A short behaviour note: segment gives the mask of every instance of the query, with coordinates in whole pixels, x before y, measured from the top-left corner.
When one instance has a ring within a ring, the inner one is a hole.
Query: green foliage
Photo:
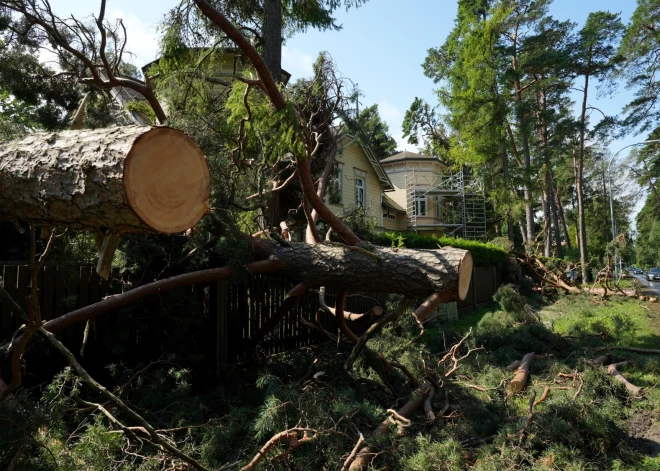
[[[658,24],[660,2],[656,0],[637,0],[637,6],[627,27],[618,52],[625,60],[625,66],[621,68],[619,75],[626,79],[628,87],[635,90],[634,98],[623,111],[627,114],[623,124],[629,128],[644,132],[655,128],[659,122],[660,112],[658,108],[658,89],[660,85],[657,78],[658,66],[654,58],[660,48],[657,32],[653,25]]]
[[[276,111],[265,94],[255,93],[250,93],[247,98],[248,110],[244,101],[246,85],[240,82],[235,82],[226,105],[228,126],[238,130],[243,122],[247,146],[251,152],[261,156],[269,164],[274,164],[277,159],[289,152],[297,156],[305,156],[305,150],[296,128],[297,122],[291,102],[284,110]],[[247,121],[243,121],[250,115],[251,119]]]
[[[465,461],[462,450],[462,446],[456,441],[451,439],[443,442],[437,441],[419,434],[416,438],[417,453],[402,460],[403,469],[414,471],[426,471],[430,470],[447,471],[462,469],[465,465]]]
[[[635,243],[636,249],[636,264],[641,267],[648,268],[660,266],[660,214],[658,202],[653,195],[649,195],[644,205],[637,216],[637,235]]]
[[[356,206],[343,216],[343,220],[348,227],[362,239],[367,241],[371,241],[378,237],[378,232],[376,231],[377,219],[369,214],[366,209],[359,206]]]
[[[267,469],[338,469],[356,442],[356,429],[364,433],[369,443],[378,453],[373,467],[391,466],[405,470],[518,469],[532,471],[604,469],[633,471],[658,469],[658,458],[647,457],[644,439],[634,437],[630,429],[637,419],[652,415],[660,402],[660,394],[651,387],[660,381],[660,360],[654,356],[625,353],[635,363],[624,372],[632,383],[648,388],[644,401],[632,401],[621,385],[583,359],[585,348],[603,344],[599,337],[568,338],[551,331],[577,335],[574,326],[594,318],[608,324],[609,341],[643,347],[655,344],[660,333],[660,310],[656,304],[647,312],[633,300],[622,299],[605,306],[594,306],[589,296],[568,296],[538,311],[542,322],[520,320],[518,307],[507,312],[491,307],[460,315],[457,323],[444,322],[428,328],[422,341],[410,349],[409,341],[418,335],[418,327],[409,314],[371,339],[368,346],[385,357],[398,359],[417,379],[435,368],[438,358],[472,327],[473,334],[459,353],[467,353],[467,348],[484,347],[461,360],[459,370],[443,382],[453,411],[431,423],[417,413],[401,438],[394,429],[380,440],[371,440],[368,434],[382,422],[396,397],[382,390],[380,358],[363,354],[349,375],[342,366],[345,359],[334,342],[264,358],[262,368],[247,363],[234,367],[226,380],[216,385],[202,379],[195,381],[191,371],[176,364],[176,357],[165,355],[152,364],[109,365],[104,384],[161,429],[181,428],[178,432],[161,432],[211,470],[240,460],[242,465],[249,461],[272,435],[297,424],[320,431],[319,437],[295,450],[285,461],[277,460]],[[68,368],[44,387],[40,401],[24,394],[21,409],[0,414],[0,465],[7,466],[26,431],[32,438],[17,470],[138,469],[160,469],[171,460],[157,449],[128,440],[99,412],[81,408],[73,398],[96,399]],[[553,358],[533,361],[531,383],[523,393],[513,394],[506,388],[511,376],[505,366],[531,351],[555,354]],[[544,384],[552,385],[547,401],[534,407],[534,417],[524,439],[520,438],[532,388],[540,395]],[[414,389],[396,369],[388,371],[389,381],[405,402]],[[558,378],[557,373],[572,373],[578,371],[584,386],[574,399],[579,383]],[[618,326],[613,317],[620,317],[629,312],[634,327]],[[436,414],[444,407],[444,394],[436,394],[431,404]],[[261,467],[287,448],[282,443],[270,451]],[[515,297],[508,287],[499,296]]]
[[[457,238],[452,238],[433,235],[424,235],[413,233],[379,232],[373,235],[373,239],[367,239],[377,245],[391,247],[403,247],[415,249],[434,249],[447,246],[469,250],[473,257],[474,262],[476,266],[485,266],[494,265],[502,268],[506,266],[508,262],[508,252],[500,246],[491,243],[487,243]]]
[[[350,132],[354,133],[358,142],[369,146],[378,160],[388,157],[396,152],[397,143],[391,135],[387,123],[382,120],[378,111],[378,105],[375,104],[362,110],[357,120],[351,119],[346,119],[346,124]]]
[[[514,243],[509,240],[508,238],[504,237],[496,237],[489,242],[493,245],[498,246],[510,253],[514,248]]]
[[[525,298],[521,296],[516,286],[511,284],[504,284],[498,288],[497,292],[493,296],[493,300],[500,304],[500,306],[506,313],[524,313],[530,309]]]

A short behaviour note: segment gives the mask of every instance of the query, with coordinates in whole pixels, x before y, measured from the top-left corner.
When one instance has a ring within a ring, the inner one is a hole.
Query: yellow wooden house
[[[442,182],[447,167],[438,158],[417,153],[405,151],[381,160],[381,164],[393,185],[394,189],[389,195],[396,204],[404,209],[406,216],[406,227],[398,230],[414,230],[420,233],[444,233],[447,228],[443,221],[442,199],[437,190],[438,185]]]
[[[486,220],[485,201],[481,179],[476,178],[462,169],[457,172],[451,172],[444,163],[436,157],[405,151],[381,160],[380,164],[387,174],[393,186],[393,191],[387,195],[398,206],[405,210],[406,224],[400,223],[398,230],[407,230],[423,234],[452,235],[459,235],[465,238],[483,240],[486,236]]]
[[[358,142],[353,135],[344,132],[339,134],[337,141],[338,150],[335,158],[336,162],[334,171],[328,189],[325,200],[331,210],[336,214],[340,216],[350,212],[359,207],[363,208],[368,216],[375,218],[377,227],[396,229],[385,215],[383,211],[384,192],[392,191],[393,187],[385,171],[369,146]],[[403,219],[405,219],[405,211],[400,207],[400,211],[404,214]]]

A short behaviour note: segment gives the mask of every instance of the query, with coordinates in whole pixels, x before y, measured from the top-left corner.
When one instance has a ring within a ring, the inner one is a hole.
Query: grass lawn
[[[644,388],[641,398],[632,398],[622,385],[607,376],[605,367],[593,367],[589,361],[604,353],[591,351],[605,345],[660,349],[660,305],[612,296],[608,301],[585,295],[562,297],[555,302],[536,305],[534,311],[505,313],[495,306],[460,315],[457,322],[443,324],[429,331],[427,340],[432,348],[443,348],[446,337],[463,335],[472,329],[474,337],[473,345],[486,348],[461,365],[450,394],[458,412],[456,420],[448,422],[446,430],[461,446],[466,460],[461,466],[449,469],[618,470],[660,470],[660,356],[612,350],[613,361],[629,360],[632,364],[620,370],[631,383]],[[505,367],[528,352],[549,353],[552,357],[532,363],[530,383],[524,392],[512,393],[507,385],[514,374]],[[524,439],[517,445],[527,414],[532,390],[539,399],[546,388],[550,388],[548,398],[533,408],[534,415]],[[482,438],[487,435],[489,443],[470,448],[469,436]],[[536,313],[537,323],[528,319]]]

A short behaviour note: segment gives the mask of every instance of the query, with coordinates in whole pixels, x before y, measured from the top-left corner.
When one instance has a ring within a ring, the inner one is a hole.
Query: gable
[[[357,152],[355,152],[356,155],[360,155],[364,163],[365,170],[373,171],[381,186],[384,191],[389,191],[394,189],[392,184],[388,176],[371,149],[368,145],[362,145],[358,143],[352,135],[346,134],[341,134],[337,139],[338,152],[342,152],[352,146],[356,148]]]

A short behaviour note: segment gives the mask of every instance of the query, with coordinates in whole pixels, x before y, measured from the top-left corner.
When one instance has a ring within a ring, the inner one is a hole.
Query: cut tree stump
[[[210,178],[207,162],[200,148],[183,132],[167,127],[149,127],[127,126],[121,127],[31,134],[18,141],[7,142],[0,145],[0,220],[29,222],[38,226],[62,225],[70,228],[120,234],[132,232],[180,233],[192,227],[209,211]]]

